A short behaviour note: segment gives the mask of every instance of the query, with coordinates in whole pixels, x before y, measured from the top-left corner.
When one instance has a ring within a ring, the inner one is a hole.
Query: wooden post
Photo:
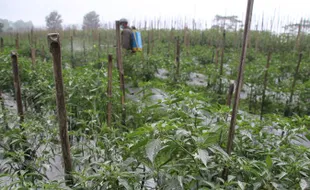
[[[45,59],[45,49],[43,44],[42,46],[42,50],[41,54],[43,62]]]
[[[296,68],[292,84],[291,88],[290,93],[289,101],[288,101],[284,115],[285,116],[290,116],[292,115],[291,110],[291,105],[293,101],[293,99],[295,88],[296,83],[298,76],[300,66],[302,59],[302,53],[299,53],[299,57]]]
[[[302,22],[303,22],[301,18],[300,24],[298,26],[298,32],[295,46],[295,50],[298,52],[300,52],[300,49],[299,51],[300,47],[300,39],[302,28]]]
[[[17,32],[15,42],[15,46],[16,50],[18,50],[20,46],[19,45],[19,35]]]
[[[74,54],[73,50],[74,52],[73,47],[73,36],[70,36],[71,51],[71,65],[73,69],[75,67],[74,60]]]
[[[264,105],[266,93],[267,84],[268,80],[268,72],[270,64],[271,56],[271,52],[269,52],[267,58],[267,62],[265,70],[265,74],[264,78],[263,89],[262,99],[261,108],[260,120],[262,120],[263,116],[264,109]]]
[[[121,95],[122,113],[122,124],[125,125],[126,116],[125,101],[125,87],[124,76],[124,72],[122,58],[122,54],[121,39],[120,26],[120,22],[118,21],[116,21],[116,34],[117,46],[116,50],[117,58],[117,66],[119,71],[120,83],[120,87],[122,95]]]
[[[62,73],[61,54],[61,48],[60,44],[59,33],[51,33],[47,36],[48,40],[48,44],[50,48],[50,52],[52,53],[53,59],[54,77],[56,90],[56,94],[57,112],[59,125],[60,137],[62,152],[64,164],[64,168],[66,184],[68,186],[73,186],[73,178],[71,173],[73,171],[70,151],[70,147],[68,135],[67,120],[67,116],[65,104],[65,97],[63,81]]]
[[[108,56],[108,85],[107,94],[109,101],[108,100],[107,113],[107,126],[110,127],[111,127],[112,119],[112,101],[111,103],[112,95],[112,68],[113,64],[112,60],[112,56],[110,53]]]
[[[31,55],[32,65],[35,65],[36,59],[36,49],[35,48],[31,48]]]
[[[14,81],[15,94],[17,106],[17,109],[18,115],[20,119],[20,125],[23,122],[24,118],[24,116],[22,104],[22,100],[20,84],[20,80],[18,66],[18,62],[17,53],[15,52],[11,52],[12,65]]]
[[[181,38],[177,37],[176,46],[176,61],[175,59],[176,63],[176,74],[175,81],[178,81],[180,73],[180,39]]]
[[[220,77],[219,91],[218,91],[221,95],[222,91],[222,79],[223,71],[224,57],[225,43],[226,37],[226,33],[224,29],[223,34],[223,38],[221,50],[221,55],[220,66],[220,70],[219,74],[220,76],[219,79]]]
[[[148,39],[147,52],[148,57],[150,54],[151,45],[151,41],[150,30],[148,30]]]
[[[227,154],[230,155],[233,149],[233,143],[235,132],[236,119],[237,115],[240,97],[240,95],[243,79],[243,74],[245,66],[246,54],[248,38],[248,34],[250,31],[251,22],[254,0],[248,0],[246,18],[244,29],[244,36],[243,40],[242,51],[238,73],[237,83],[236,90],[236,94],[234,98],[234,101],[232,115],[230,125],[228,140],[227,145]],[[224,168],[223,175],[223,179],[227,180],[228,174],[228,168]]]
[[[294,93],[296,82],[298,75],[300,66],[302,59],[302,53],[299,53],[299,57],[296,68],[293,81],[292,85],[291,90],[289,101],[289,103],[292,103]]]
[[[85,40],[83,40],[83,53],[85,61],[85,64],[87,60],[86,55],[86,51]]]
[[[0,39],[0,52],[3,52],[4,50],[4,41],[2,37]]]
[[[224,29],[223,34],[223,38],[221,52],[221,59],[220,72],[220,76],[224,75],[223,74],[223,71],[224,57],[225,44],[226,38],[226,33]]]
[[[231,105],[234,89],[234,83],[231,83],[229,87],[229,92],[228,90],[226,105],[229,107],[231,107]]]
[[[98,33],[98,59],[100,59],[101,49],[101,36],[99,31]]]

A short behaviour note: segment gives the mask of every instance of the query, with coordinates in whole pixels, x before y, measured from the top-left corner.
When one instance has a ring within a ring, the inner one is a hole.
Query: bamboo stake
[[[34,66],[36,62],[36,49],[35,48],[31,48],[31,55],[32,65]]]
[[[112,121],[112,101],[111,103],[112,95],[112,73],[113,59],[111,54],[109,54],[108,57],[108,86],[107,93],[109,101],[108,103],[107,110],[108,108],[107,113],[107,125],[110,129]]]
[[[75,67],[74,60],[74,56],[73,43],[73,36],[70,36],[71,51],[71,65],[73,69]]]
[[[221,95],[222,91],[222,78],[223,72],[224,56],[225,45],[226,37],[226,33],[224,29],[223,34],[223,38],[221,50],[221,54],[220,67],[220,71],[219,75],[220,73],[220,77],[219,92]]]
[[[269,52],[267,57],[267,61],[264,79],[263,90],[262,98],[261,109],[260,120],[262,120],[263,116],[264,109],[264,105],[266,93],[267,84],[268,80],[268,72],[270,64],[271,56],[271,52]]]
[[[292,103],[295,89],[296,83],[298,77],[300,65],[302,60],[302,53],[299,53],[299,57],[296,68],[293,81],[292,84],[290,95],[289,101],[289,105]]]
[[[73,179],[72,172],[73,170],[71,156],[70,151],[70,147],[68,135],[67,120],[67,116],[65,104],[65,97],[63,81],[62,73],[61,56],[61,48],[60,44],[59,33],[51,33],[47,35],[48,43],[48,44],[53,57],[54,77],[55,80],[56,94],[57,112],[59,125],[60,137],[62,152],[64,164],[64,168],[66,184],[68,186],[73,186]]]
[[[148,39],[147,52],[148,57],[150,55],[151,43],[150,45],[151,41],[150,30],[148,30]]]
[[[100,59],[101,49],[101,36],[99,31],[98,33],[98,59]]]
[[[226,105],[229,107],[231,107],[231,105],[234,89],[234,83],[231,83],[229,87],[229,92],[228,90]]]
[[[19,45],[19,35],[17,32],[15,42],[15,46],[16,50],[18,50],[20,46]]]
[[[83,40],[83,55],[85,60],[85,64],[87,59],[86,56],[86,51],[85,40]]]
[[[247,9],[246,19],[244,29],[244,36],[243,40],[242,53],[241,55],[239,68],[237,82],[236,90],[236,94],[234,98],[234,101],[232,115],[230,125],[229,135],[228,139],[227,148],[227,154],[230,155],[233,149],[233,143],[235,132],[236,119],[237,115],[240,97],[240,95],[243,79],[243,74],[245,66],[246,54],[248,38],[248,34],[250,31],[252,12],[253,8],[254,0],[248,0]],[[223,172],[223,177],[226,181],[227,180],[228,174],[228,168],[225,168]]]
[[[44,62],[45,58],[45,49],[43,44],[42,46],[42,51],[41,49],[42,52],[41,53],[42,59]]]
[[[0,39],[0,52],[3,52],[4,50],[4,41],[2,37]]]
[[[119,72],[120,82],[120,88],[122,93],[121,97],[122,111],[122,124],[125,125],[126,116],[125,99],[125,87],[124,76],[124,72],[122,58],[122,52],[121,41],[120,26],[120,22],[118,21],[116,21],[116,30],[117,48],[117,53],[116,51],[117,57],[117,64]]]
[[[180,72],[180,39],[181,38],[177,37],[176,44],[176,60],[175,58],[176,64],[176,72],[175,81],[177,82],[179,78]]]
[[[20,124],[23,123],[24,120],[24,116],[22,104],[22,98],[21,94],[20,81],[18,65],[18,60],[17,53],[15,52],[11,52],[12,65],[14,81],[15,94],[17,106],[17,109],[18,115],[20,119]]]

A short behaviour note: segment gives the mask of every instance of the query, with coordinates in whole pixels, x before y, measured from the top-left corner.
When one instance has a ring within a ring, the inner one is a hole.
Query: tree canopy
[[[51,12],[48,16],[47,15],[45,19],[46,21],[46,25],[49,30],[53,30],[53,31],[57,30],[61,30],[62,28],[62,23],[63,21],[60,14],[56,11]]]
[[[100,27],[100,23],[99,16],[95,11],[92,11],[88,13],[84,16],[83,23],[83,29],[96,29]]]

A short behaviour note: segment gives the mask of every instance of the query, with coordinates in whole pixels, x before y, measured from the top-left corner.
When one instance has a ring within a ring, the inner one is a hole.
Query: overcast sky
[[[14,21],[21,19],[25,21],[31,20],[35,26],[45,26],[45,17],[51,11],[56,10],[61,14],[65,24],[81,24],[83,20],[83,16],[88,12],[94,10],[100,15],[100,19],[106,21],[113,21],[125,17],[131,20],[138,20],[151,19],[160,17],[162,20],[174,18],[193,18],[206,21],[210,27],[212,20],[216,14],[223,15],[237,15],[243,21],[246,9],[247,0],[151,0],[63,0],[0,0],[0,18],[6,19]],[[261,22],[262,14],[268,23],[274,18],[283,22],[294,22],[299,21],[301,17],[305,18],[309,18],[310,12],[310,0],[255,0],[254,4],[253,23]]]

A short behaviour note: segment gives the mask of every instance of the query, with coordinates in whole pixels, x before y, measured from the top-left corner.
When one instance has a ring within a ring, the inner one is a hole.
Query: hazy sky
[[[49,12],[56,10],[61,14],[65,24],[81,24],[83,20],[83,16],[88,12],[94,10],[100,15],[100,19],[106,21],[113,21],[120,18],[125,17],[131,20],[140,20],[158,18],[164,19],[179,18],[193,18],[207,21],[209,27],[212,20],[216,14],[223,15],[237,15],[243,21],[246,9],[247,0],[151,0],[153,1],[145,0],[0,0],[0,18],[8,19],[14,21],[21,19],[25,21],[31,20],[35,26],[45,26],[45,17]],[[267,22],[273,19],[277,20],[281,20],[286,23],[290,21],[298,21],[301,17],[305,18],[309,18],[310,12],[309,10],[310,4],[309,0],[255,0],[254,4],[253,23],[261,22],[263,14]]]

